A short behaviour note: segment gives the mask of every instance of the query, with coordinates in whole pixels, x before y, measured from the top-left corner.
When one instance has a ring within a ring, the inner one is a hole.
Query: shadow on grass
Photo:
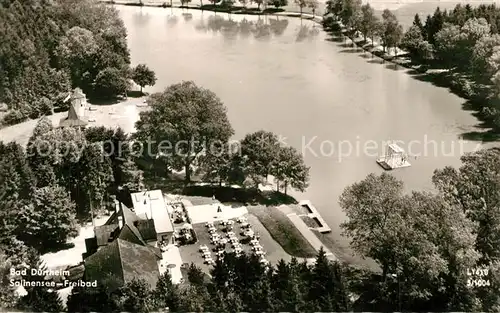
[[[201,10],[205,10],[209,11],[227,13],[236,13],[234,12],[242,13],[240,12],[246,9],[240,6],[228,6],[213,4],[207,4],[200,7]],[[259,14],[260,13],[262,11],[258,10]]]
[[[127,94],[128,97],[131,98],[139,98],[147,95],[146,93],[136,90],[132,91],[129,91]]]
[[[341,53],[347,53],[354,54],[361,53],[365,50],[358,48],[353,48],[351,49],[345,49],[338,51]]]
[[[212,185],[186,185],[182,177],[174,177],[175,174],[168,177],[170,178],[163,178],[159,176],[153,177],[145,174],[145,184],[148,190],[160,189],[168,193],[189,196],[195,196],[211,198],[214,196],[219,201],[226,204],[231,204],[235,207],[241,206],[241,204],[248,205],[270,205],[293,204],[298,204],[297,200],[291,196],[277,191],[262,191],[255,188],[235,188],[226,186]],[[193,178],[194,182],[199,179]]]
[[[271,14],[278,13],[286,11],[285,10],[281,8],[268,8],[262,11],[265,14]]]
[[[351,42],[346,42],[345,40],[341,40],[343,41],[338,45],[343,48],[357,49],[359,47],[357,47]]]
[[[378,64],[384,64],[387,62],[383,59],[377,58],[372,58],[366,62],[369,62],[367,63]]]
[[[297,202],[293,197],[274,191],[262,191],[252,188],[235,188],[223,186],[198,186],[194,185],[185,187],[181,190],[181,194],[189,196],[197,196],[210,197],[215,196],[217,200],[224,203],[228,202],[235,203],[242,203],[246,205],[271,205],[292,204],[296,204]]]
[[[325,39],[327,41],[339,43],[343,42],[345,40],[342,37],[338,36],[332,36]]]
[[[102,99],[94,97],[89,97],[89,101],[87,101],[93,105],[103,105],[101,106],[112,105],[117,104],[123,101],[124,99],[123,97],[110,99]]]

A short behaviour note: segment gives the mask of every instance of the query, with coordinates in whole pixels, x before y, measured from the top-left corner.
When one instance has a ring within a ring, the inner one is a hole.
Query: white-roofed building
[[[154,220],[155,229],[157,234],[157,238],[158,242],[164,241],[170,243],[172,239],[174,228],[161,190],[154,190],[150,191],[140,192],[131,194],[134,212],[138,215],[144,215]]]

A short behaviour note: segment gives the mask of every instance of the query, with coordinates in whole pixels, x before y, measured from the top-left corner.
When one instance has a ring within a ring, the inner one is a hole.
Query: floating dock
[[[386,151],[386,154],[377,159],[377,163],[385,170],[391,170],[400,168],[408,167],[412,165],[408,162],[408,156],[403,149],[393,142],[392,144],[388,144]]]

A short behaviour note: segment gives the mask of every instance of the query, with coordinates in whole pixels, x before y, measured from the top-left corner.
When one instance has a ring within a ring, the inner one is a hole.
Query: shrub
[[[24,121],[27,119],[27,116],[19,110],[12,110],[6,114],[3,119],[3,124],[6,125],[12,125],[23,122]]]

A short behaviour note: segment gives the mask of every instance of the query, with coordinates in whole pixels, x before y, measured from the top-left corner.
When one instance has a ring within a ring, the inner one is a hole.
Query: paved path
[[[295,226],[311,245],[318,251],[323,247],[328,257],[333,260],[337,260],[337,257],[326,247],[322,243],[319,239],[309,228],[296,213],[291,213],[286,215]]]

